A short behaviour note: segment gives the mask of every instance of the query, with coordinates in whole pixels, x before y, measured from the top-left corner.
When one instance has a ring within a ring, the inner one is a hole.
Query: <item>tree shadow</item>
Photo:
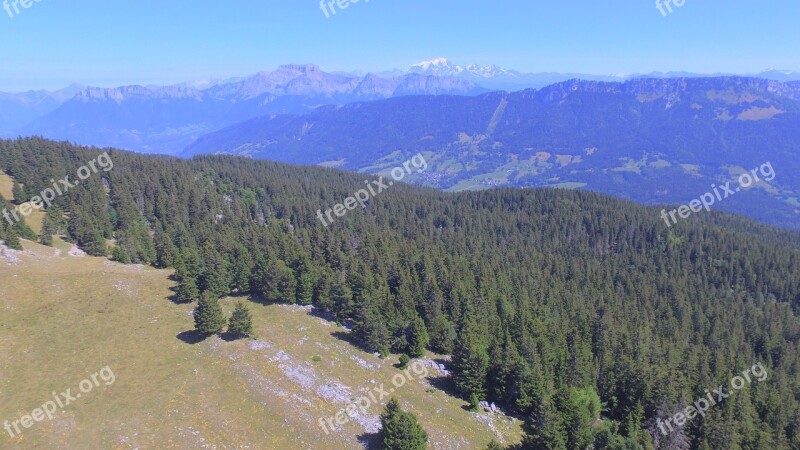
[[[358,441],[363,445],[365,449],[370,450],[376,450],[380,448],[380,431],[375,433],[365,433],[357,436]]]
[[[199,343],[211,336],[200,333],[195,330],[190,330],[179,333],[176,337],[180,340],[187,344],[194,345]]]
[[[250,337],[237,334],[236,333],[224,332],[225,333],[220,333],[218,336],[223,340],[227,342],[231,342],[244,339],[250,339],[248,338]]]
[[[335,316],[332,312],[321,309],[323,308],[313,307],[309,313],[309,315],[325,320],[332,323],[337,323]]]
[[[177,286],[173,286],[168,288],[173,294],[167,297],[168,300],[174,304],[179,305],[183,305],[193,303],[193,300],[183,300],[178,298],[177,291]]]
[[[331,336],[343,341],[365,352],[370,353],[376,353],[365,346],[365,344],[355,337],[350,332],[340,331],[332,331]]]
[[[458,392],[454,383],[453,382],[451,377],[447,376],[428,376],[427,379],[430,385],[434,388],[441,391],[454,398],[458,399],[462,399]]]

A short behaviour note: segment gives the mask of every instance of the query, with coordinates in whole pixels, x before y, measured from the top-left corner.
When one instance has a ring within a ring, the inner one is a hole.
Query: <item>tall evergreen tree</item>
[[[26,191],[20,183],[14,182],[12,189],[12,194],[14,198],[14,203],[18,205],[26,202],[30,200],[29,196],[27,195]]]
[[[524,450],[565,450],[568,448],[566,442],[566,435],[560,415],[550,399],[545,399],[536,405],[526,425],[526,434],[523,440],[522,446]]]
[[[426,327],[423,321],[420,317],[416,316],[412,321],[408,340],[409,344],[408,353],[413,358],[418,358],[423,357],[430,340],[427,331]]]
[[[200,333],[208,335],[217,333],[224,327],[226,322],[218,298],[209,292],[204,292],[201,296],[198,304],[194,312],[195,329]]]
[[[486,349],[481,341],[474,321],[470,318],[460,333],[452,360],[454,371],[453,380],[458,390],[465,398],[469,399],[474,396],[481,400],[485,399],[486,391],[485,387],[489,363],[489,357]]]
[[[384,450],[426,450],[428,441],[428,434],[419,424],[415,415],[410,413],[404,412],[396,399],[392,398],[387,404],[380,418],[382,427],[380,435],[380,448]]]
[[[252,317],[250,311],[241,299],[237,304],[229,322],[228,332],[239,337],[246,337],[251,335],[253,327],[252,324]]]

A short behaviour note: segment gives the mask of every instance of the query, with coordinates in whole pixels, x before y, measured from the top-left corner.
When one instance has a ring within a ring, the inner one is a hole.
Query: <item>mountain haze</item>
[[[446,94],[473,95],[487,91],[468,81],[452,78],[411,74],[389,78],[383,78],[371,74],[361,77],[330,74],[313,65],[286,65],[272,72],[261,72],[247,78],[212,84],[198,88],[188,85],[161,87],[130,86],[115,88],[87,88],[53,110],[20,129],[19,134],[36,135],[99,146],[112,146],[150,153],[175,153],[202,135],[251,118],[266,114],[297,114],[309,111],[321,105],[342,104],[357,101],[366,101],[406,95],[439,95]]]
[[[796,228],[800,222],[800,162],[796,159],[800,130],[800,82],[785,83],[753,78],[721,77],[717,78],[637,79],[619,83],[572,80],[544,88],[510,93],[494,92],[473,97],[439,96],[406,97],[334,107],[323,107],[301,116],[271,116],[254,119],[205,136],[186,148],[185,156],[209,153],[226,153],[300,164],[334,164],[342,168],[376,173],[395,166],[413,153],[424,152],[430,166],[423,183],[446,190],[484,189],[499,186],[529,187],[534,186],[580,187],[648,203],[683,203],[708,192],[712,183],[730,181],[734,175],[771,161],[778,173],[773,183],[750,190],[717,206],[785,227]]]

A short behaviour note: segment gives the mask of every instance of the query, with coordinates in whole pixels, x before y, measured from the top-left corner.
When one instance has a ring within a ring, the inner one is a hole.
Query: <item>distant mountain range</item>
[[[685,72],[654,72],[643,74],[620,74],[602,75],[579,73],[563,73],[551,72],[525,73],[492,65],[484,66],[474,65],[460,65],[452,63],[448,59],[440,57],[429,61],[424,61],[414,65],[407,71],[393,71],[384,74],[413,73],[428,75],[452,77],[467,80],[492,90],[500,90],[515,91],[530,88],[540,88],[553,84],[573,79],[596,81],[623,81],[639,78],[690,78],[732,76],[741,76],[761,78],[778,81],[800,81],[800,72],[786,71],[770,69],[754,74],[738,74],[726,73],[704,74]]]
[[[83,87],[77,84],[57,91],[51,92],[45,90],[31,91],[23,93],[0,93],[0,138],[15,135],[17,130],[36,119],[53,111],[65,102],[76,95]]]
[[[23,125],[20,119],[4,135],[35,135],[93,145],[115,147],[153,153],[176,153],[202,135],[257,116],[272,114],[297,114],[309,111],[320,105],[340,104],[409,95],[474,95],[488,91],[469,81],[456,78],[411,74],[386,78],[371,74],[359,77],[326,73],[314,65],[286,65],[272,72],[262,72],[246,78],[217,82],[189,83],[176,86],[160,87],[129,86],[116,88],[86,87],[69,99],[46,109],[29,108],[24,118],[34,117]],[[17,111],[10,109],[4,115],[15,115]]]
[[[374,74],[344,73],[328,73],[313,65],[285,65],[272,72],[260,72],[250,77],[193,81],[171,86],[130,86],[111,88],[72,86],[56,92],[36,91],[18,94],[0,93],[0,137],[36,135],[90,145],[111,146],[143,152],[176,154],[198,138],[231,125],[265,115],[306,113],[319,106],[335,105],[416,95],[459,95],[472,96],[495,90],[515,91],[530,88],[539,88],[572,79],[599,81],[620,81],[643,77],[644,75],[612,75],[602,76],[573,73],[524,73],[496,66],[456,65],[443,57],[415,64],[408,69]],[[800,73],[771,70],[756,75],[761,78],[783,81],[800,80]],[[700,77],[704,75],[681,73],[653,73],[648,78]]]
[[[722,185],[738,174],[770,161],[777,174],[773,182],[750,189],[717,205],[721,209],[736,212],[779,226],[800,229],[800,161],[797,157],[800,138],[800,83],[736,77],[703,78],[635,79],[620,83],[574,80],[512,93],[493,92],[475,96],[416,96],[323,107],[302,115],[282,115],[257,118],[221,130],[204,137],[187,148],[184,156],[213,153],[226,153],[300,164],[318,164],[374,173],[385,172],[419,151],[425,155],[430,168],[414,181],[445,190],[482,189],[499,186],[526,187],[542,186],[591,189],[644,203],[685,203],[709,191],[713,182]]]

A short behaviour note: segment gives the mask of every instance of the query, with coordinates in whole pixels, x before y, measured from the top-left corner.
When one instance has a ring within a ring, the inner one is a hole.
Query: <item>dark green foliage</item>
[[[485,450],[504,450],[504,446],[495,440],[492,440],[487,446]]]
[[[295,303],[296,295],[296,279],[292,270],[283,260],[275,258],[259,261],[256,267],[253,282],[254,291],[259,294],[266,300],[270,302]]]
[[[469,410],[474,412],[478,412],[480,410],[480,406],[481,398],[478,394],[474,393],[470,393],[468,398],[469,402]]]
[[[4,217],[0,217],[0,241],[3,241],[6,247],[16,250],[22,250],[21,242],[19,240],[19,235],[17,229],[14,225],[13,219],[10,212],[12,205],[0,194],[0,214],[3,214],[4,211],[8,213],[11,218],[11,223]]]
[[[12,194],[14,198],[14,203],[18,205],[26,202],[30,200],[29,196],[21,184],[15,181],[12,188]]]
[[[22,238],[32,241],[36,241],[38,237],[34,231],[23,221],[21,221],[16,223],[15,227],[18,235]]]
[[[468,319],[468,325],[461,331],[453,356],[452,363],[454,371],[453,380],[460,393],[466,398],[472,401],[473,397],[483,401],[486,394],[486,379],[489,366],[489,358],[485,346],[480,340],[476,324],[472,319]]]
[[[428,435],[419,424],[415,415],[403,411],[396,399],[392,398],[387,404],[380,419],[382,427],[380,435],[380,448],[383,450],[425,450],[427,447]]]
[[[686,406],[685,402],[761,361],[770,373],[769,379],[738,392],[735,400],[714,408],[704,422],[696,421],[660,444],[714,448],[793,448],[800,435],[800,236],[720,213],[701,214],[667,229],[658,211],[588,192],[541,190],[497,190],[451,194],[399,185],[371,199],[369,208],[350,212],[346,220],[323,228],[315,211],[337,203],[363,185],[363,177],[320,168],[285,166],[269,162],[214,156],[189,161],[112,151],[115,169],[91,178],[59,198],[48,212],[48,222],[70,241],[104,255],[106,239],[116,239],[132,259],[174,269],[179,299],[197,300],[198,283],[214,291],[259,294],[269,301],[307,304],[309,294],[317,311],[351,328],[354,335],[373,351],[402,353],[425,342],[411,331],[422,323],[429,336],[429,350],[453,355],[450,370],[463,398],[486,399],[545,427],[526,427],[534,442],[560,447],[587,441],[586,421],[596,414],[596,396],[575,393],[592,388],[604,407],[593,439],[644,447],[660,434],[652,424]],[[47,187],[51,178],[68,174],[94,157],[98,151],[37,139],[0,141],[0,167],[34,193]],[[0,219],[0,238],[17,249],[24,229]]]
[[[566,434],[562,420],[556,408],[550,399],[546,399],[535,406],[526,427],[526,435],[523,441],[523,449],[530,450],[565,450],[568,448],[566,444]]]
[[[195,330],[202,334],[210,335],[219,332],[225,326],[226,322],[218,298],[209,292],[205,292],[201,295],[197,306],[194,312]]]
[[[416,316],[412,321],[412,323],[408,339],[409,345],[408,352],[411,357],[418,358],[423,357],[430,340],[426,327],[422,319]]]
[[[39,240],[40,244],[48,246],[52,246],[54,230],[52,225],[47,217],[44,217],[42,224],[42,231]]]
[[[399,358],[399,368],[402,369],[408,368],[407,367],[411,359],[407,354],[402,354]]]
[[[253,327],[252,324],[252,317],[250,312],[246,305],[240,300],[237,304],[229,322],[228,332],[235,336],[242,337],[251,336]]]
[[[131,264],[131,259],[125,250],[119,246],[115,246],[112,251],[112,260],[124,264]],[[182,300],[186,300],[182,296],[185,296],[185,292],[181,292],[179,296]]]
[[[178,300],[185,302],[191,302],[197,299],[200,295],[200,291],[197,285],[196,279],[192,277],[182,277],[176,289],[176,295]]]

